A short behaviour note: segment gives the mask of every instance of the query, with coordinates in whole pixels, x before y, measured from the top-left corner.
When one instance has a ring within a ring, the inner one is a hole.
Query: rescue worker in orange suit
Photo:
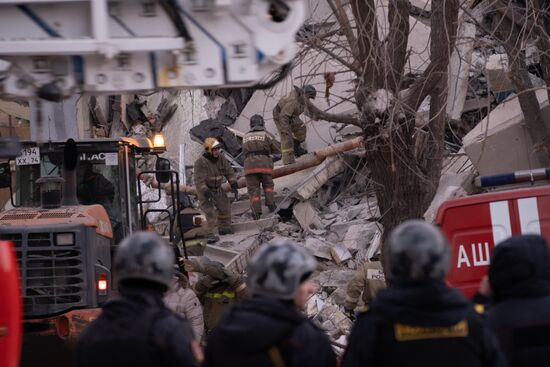
[[[295,157],[308,152],[300,146],[306,139],[307,130],[304,122],[300,119],[300,115],[305,111],[305,104],[302,98],[304,96],[310,99],[315,99],[317,91],[312,85],[306,85],[302,88],[294,87],[294,89],[290,94],[279,101],[273,111],[274,122],[280,134],[282,159],[284,165],[295,163]]]
[[[262,186],[265,194],[265,204],[272,213],[276,207],[274,197],[273,166],[273,160],[270,154],[277,153],[281,153],[274,136],[265,130],[265,123],[263,117],[259,115],[253,115],[250,120],[250,130],[243,138],[242,150],[245,157],[244,162],[244,168],[248,193],[250,198],[252,214],[255,220],[260,219],[262,213],[261,200],[261,188]]]
[[[201,157],[197,159],[194,165],[194,181],[199,201],[199,206],[206,216],[207,224],[207,241],[210,243],[216,242],[219,238],[214,233],[215,228],[218,227],[219,235],[232,234],[231,223],[231,207],[229,198],[222,189],[222,185],[224,178],[229,182],[236,199],[238,199],[238,190],[237,181],[232,167],[227,159],[221,155],[221,143],[215,138],[210,137],[205,139],[204,144],[205,151]]]

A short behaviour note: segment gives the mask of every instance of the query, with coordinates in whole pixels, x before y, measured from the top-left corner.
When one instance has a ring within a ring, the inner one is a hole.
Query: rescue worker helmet
[[[248,277],[247,282],[252,295],[260,295],[283,300],[293,300],[298,291],[299,285],[308,278],[315,269],[317,264],[313,257],[304,249],[287,240],[275,240],[261,247],[252,260],[248,268]]]
[[[258,128],[262,128],[265,126],[265,122],[263,117],[261,115],[255,114],[250,119],[250,128],[253,129]]]
[[[421,220],[409,220],[397,226],[390,234],[388,241],[388,262],[387,264],[388,280],[394,283],[413,282],[420,282],[430,280],[443,280],[449,270],[450,262],[450,250],[447,241],[441,232],[436,226]]]
[[[316,88],[313,86],[308,84],[303,87],[302,90],[306,97],[310,98],[311,99],[315,99],[317,94]]]
[[[171,285],[171,280],[174,273],[173,268],[175,258],[173,252],[156,232],[135,232],[124,239],[117,248],[114,261],[114,270],[119,282],[126,280],[144,280],[156,283],[165,286],[167,290]]]
[[[204,148],[208,153],[212,153],[212,150],[217,148],[221,148],[222,144],[216,139],[211,137],[209,137],[204,140]]]

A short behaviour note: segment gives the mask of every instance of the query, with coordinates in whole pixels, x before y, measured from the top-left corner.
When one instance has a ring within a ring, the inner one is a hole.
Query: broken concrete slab
[[[366,203],[361,204],[352,206],[340,211],[342,216],[348,221],[353,220],[357,218],[367,220],[371,220],[380,217],[380,211],[375,198],[373,198]]]
[[[268,228],[272,228],[276,224],[277,224],[279,220],[278,216],[270,216],[272,217],[264,218],[257,220],[247,221],[239,223],[233,223],[231,226],[234,232],[241,232],[254,230],[261,231]]]
[[[476,32],[476,25],[469,21],[465,21],[462,13],[460,19],[460,23],[457,36],[457,40],[451,56],[448,75],[448,92],[446,113],[453,121],[459,121],[463,112],[465,102],[467,94],[469,83],[470,70]]]
[[[330,302],[336,305],[344,307],[345,301],[347,294],[347,285],[344,285],[337,288],[330,295],[328,299]]]
[[[510,73],[508,57],[506,54],[494,54],[489,57],[485,67],[485,74],[488,80],[490,90],[495,93],[509,91],[515,89],[511,80]]]
[[[416,9],[422,15],[428,16],[430,14],[431,10],[431,1],[429,0],[412,0],[410,1],[411,7],[412,7]]]
[[[310,201],[302,202],[295,205],[293,209],[294,216],[299,223],[302,228],[306,231],[310,231],[312,229],[323,229],[323,224],[318,214],[318,212]]]
[[[297,232],[301,230],[299,226],[291,223],[280,222],[282,223],[278,223],[275,227],[275,230],[280,231],[286,231],[290,233],[293,232]]]
[[[336,156],[326,158],[325,161],[315,168],[311,175],[296,191],[293,196],[301,200],[306,200],[310,198],[331,178],[343,171],[346,166],[342,157]]]
[[[493,95],[490,95],[490,96],[482,98],[475,98],[467,99],[464,104],[464,107],[462,112],[464,113],[485,108],[487,108],[493,103],[495,99]]]
[[[369,222],[365,220],[360,219],[349,221],[345,220],[345,218],[342,218],[330,226],[330,230],[329,237],[331,233],[336,238],[331,238],[331,240],[336,241],[341,241],[344,237],[348,230],[350,226],[355,225],[364,225]]]
[[[313,237],[308,237],[305,242],[304,247],[314,256],[323,259],[328,260],[332,260],[330,245],[320,239]]]
[[[368,247],[367,254],[367,260],[370,260],[372,257],[381,252],[382,239],[383,235],[382,226],[380,225],[378,229],[374,234]]]
[[[340,286],[346,286],[350,279],[353,277],[354,271],[346,269],[330,269],[332,270],[327,270],[320,273],[313,278],[314,281],[318,283],[320,287],[336,288]]]
[[[328,321],[330,321],[338,331],[340,333],[334,333],[334,331],[325,329],[330,334],[338,335],[339,336],[346,333],[350,330],[352,325],[352,321],[342,312],[338,306],[334,305],[326,305],[321,312],[317,315],[317,319],[321,322],[321,325]],[[330,324],[328,324],[324,327],[329,327],[330,329]]]
[[[376,222],[370,222],[363,225],[354,225],[350,226],[342,242],[343,245],[351,251],[356,251],[365,248],[369,245],[373,238],[376,233],[380,231],[380,225]]]
[[[319,294],[314,294],[313,296],[309,298],[306,304],[306,313],[308,317],[312,318],[316,316],[324,307],[326,302],[325,302]]]
[[[339,265],[351,259],[353,257],[347,247],[342,244],[338,244],[330,248],[330,253],[337,264]]]
[[[443,202],[451,199],[466,196],[473,180],[474,173],[472,169],[472,165],[467,156],[459,156],[455,158],[455,162],[450,162],[443,170],[437,191],[429,207],[424,214],[424,219],[429,222],[433,222],[439,208]]]
[[[463,138],[464,150],[480,175],[498,174],[526,169],[542,168],[534,151],[534,146],[529,134],[517,96],[513,96],[500,104],[484,119]],[[542,114],[546,124],[550,123],[550,109],[546,88],[536,90],[536,95],[542,110]]]
[[[331,320],[326,320],[321,323],[320,323],[319,327],[327,333],[330,338],[334,339],[341,335],[340,330],[333,324]]]

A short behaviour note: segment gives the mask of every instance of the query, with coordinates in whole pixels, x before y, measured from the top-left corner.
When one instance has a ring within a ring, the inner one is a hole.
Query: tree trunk
[[[514,23],[504,15],[500,16],[496,16],[492,19],[495,32],[503,44],[509,59],[511,71],[511,77],[519,102],[527,129],[535,148],[535,153],[540,165],[546,168],[550,163],[549,159],[550,145],[550,128],[545,124],[537,97],[532,84],[525,64],[524,55],[521,48],[523,32],[519,31]]]

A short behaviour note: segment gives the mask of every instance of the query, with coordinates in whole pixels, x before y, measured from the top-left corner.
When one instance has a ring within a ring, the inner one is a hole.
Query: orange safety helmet
[[[222,146],[222,144],[216,139],[212,137],[209,137],[204,140],[204,148],[208,153],[212,153],[212,150],[216,148],[221,148]]]

